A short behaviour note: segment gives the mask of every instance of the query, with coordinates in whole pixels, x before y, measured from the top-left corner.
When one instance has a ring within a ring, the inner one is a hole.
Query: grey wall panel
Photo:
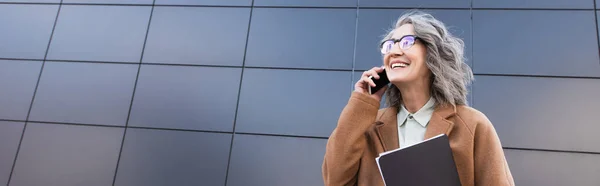
[[[118,128],[65,125],[29,123],[27,127],[14,170],[11,181],[10,186],[78,186],[82,185],[91,186],[102,186],[111,185],[115,172],[124,129]]]
[[[515,181],[516,185],[538,186],[557,185],[597,186],[600,181],[598,174],[600,171],[600,155],[596,154],[568,153],[536,151],[509,150],[508,148],[505,152],[508,163]]]
[[[37,59],[44,59],[50,37],[58,9],[58,5],[24,5],[2,4],[0,6],[0,34],[0,58],[14,58]]]
[[[39,75],[42,62],[40,61],[14,61],[0,60],[0,87],[2,87],[0,90],[0,119],[21,120],[25,120],[27,116],[36,85]]]
[[[144,54],[143,62],[187,64],[224,65],[230,65],[241,66],[243,61],[250,13],[250,8],[217,8],[195,7],[155,7]]]
[[[469,8],[472,0],[406,0],[402,1],[392,0],[359,0],[359,7],[384,7],[388,8],[390,7],[423,8]]]
[[[153,4],[153,0],[63,0],[63,3],[69,3],[88,4],[142,4],[151,5]]]
[[[333,1],[313,0],[288,0],[284,1],[278,0],[254,0],[254,6],[281,6],[304,7],[309,7],[313,6],[322,7],[356,7],[357,5],[357,0],[337,0]]]
[[[225,1],[221,0],[155,0],[155,4],[158,5],[210,5],[231,6],[251,6],[252,4],[252,0],[229,0]]]
[[[235,135],[230,166],[227,186],[258,185],[281,185],[292,186],[323,185],[321,173],[321,167],[325,151],[326,139],[317,139],[263,136],[245,135]]]
[[[600,17],[599,11],[596,11],[596,17],[597,15],[596,20],[597,21],[596,24],[597,28],[600,29],[600,25],[599,22],[600,24],[600,19],[597,18]],[[599,36],[598,34],[599,41],[600,39],[600,32],[598,32]]]
[[[91,124],[118,125],[125,125],[133,91],[135,79],[137,72],[137,65],[111,64],[106,64],[55,62],[47,62],[44,67],[30,116],[30,120],[37,121],[46,121]]]
[[[600,58],[598,54],[597,12],[591,8],[596,0],[507,0],[503,1],[479,0],[110,0],[0,0],[0,121],[0,147],[0,185],[89,185],[323,185],[321,169],[326,140],[336,126],[340,114],[363,71],[382,64],[378,46],[381,38],[402,14],[415,7],[430,13],[447,25],[451,32],[464,40],[467,62],[478,74],[468,98],[472,106],[486,114],[493,123],[502,142],[517,185],[598,185],[600,147],[596,143],[600,127],[595,117],[600,111]],[[20,153],[16,154],[30,106],[33,105]],[[15,158],[16,162],[11,184],[7,184]],[[35,92],[46,52],[48,57]],[[569,153],[559,153],[554,151],[581,151]],[[511,149],[541,149],[541,151]]]
[[[356,56],[355,69],[364,70],[368,70],[375,66],[379,66],[383,64],[382,57],[379,47],[382,38],[387,34],[390,29],[394,28],[396,21],[401,15],[408,10],[403,9],[359,9],[358,26],[356,48]],[[472,65],[471,58],[471,16],[469,10],[424,10],[425,12],[429,12],[435,17],[439,19],[446,24],[451,33],[461,38],[465,43],[465,57],[469,59],[467,64]]]
[[[222,131],[232,131],[237,102],[239,85],[241,74],[241,68],[193,67],[169,66],[159,66],[143,65],[141,69],[135,95],[129,123],[128,126],[139,126],[164,128],[187,129]]]
[[[208,133],[154,130],[142,129],[128,129],[124,144],[115,184],[117,186],[158,186],[175,185],[179,186],[194,185],[224,185],[226,175],[229,153],[231,142],[231,134]]]
[[[491,0],[473,0],[473,7],[476,8],[553,8],[558,9],[575,8],[579,8],[583,9],[587,8],[590,9],[594,8],[594,1],[584,0],[525,0],[527,1],[519,0],[505,0],[501,1]]]
[[[577,79],[514,77],[482,76],[477,76],[477,80],[473,87],[475,108],[486,114],[494,125],[505,147],[513,147],[600,152],[600,146],[596,143],[587,142],[598,141],[596,131],[600,130],[596,117],[600,111],[600,100],[598,96],[600,92],[600,79]]]
[[[150,15],[151,7],[147,6],[97,6],[63,5],[61,9],[47,59],[64,60],[108,61],[129,62],[139,62],[141,57],[142,49]]]
[[[597,38],[593,11],[533,11],[515,10],[509,11],[487,10],[473,10],[474,59],[475,61],[474,70],[478,73],[507,74],[514,74],[572,76],[589,76],[600,77],[600,64],[598,54],[598,41],[594,39],[579,39],[574,46],[573,36],[580,38]],[[562,23],[558,27],[555,23]],[[569,68],[564,68],[567,63]]]
[[[0,185],[7,185],[15,157],[19,144],[24,125],[24,122],[14,122],[0,121]]]
[[[253,11],[245,66],[277,67],[314,68],[339,69],[352,69],[354,34],[356,19],[356,10],[352,9],[320,9],[286,8],[279,9],[271,8],[254,8]]]
[[[0,2],[7,2],[24,3],[60,3],[61,0],[0,0]]]
[[[350,95],[348,84],[351,80],[351,72],[292,70],[246,69],[243,78],[235,132],[243,132],[316,136],[328,137],[337,124],[337,120]]]

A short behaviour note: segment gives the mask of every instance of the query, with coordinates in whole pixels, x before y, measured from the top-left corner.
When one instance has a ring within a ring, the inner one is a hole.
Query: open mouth
[[[405,62],[398,60],[394,61],[393,61],[390,66],[391,69],[401,68],[405,68],[410,66],[410,63]]]

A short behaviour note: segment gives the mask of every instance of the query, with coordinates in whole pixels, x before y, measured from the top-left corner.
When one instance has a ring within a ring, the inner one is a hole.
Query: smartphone
[[[371,87],[370,85],[368,86],[369,92],[369,94],[373,94],[375,93],[385,86],[387,86],[390,82],[387,76],[385,69],[382,72],[378,73],[378,74],[380,78],[378,79],[376,79],[372,76],[368,77],[373,80],[376,85],[376,87]]]

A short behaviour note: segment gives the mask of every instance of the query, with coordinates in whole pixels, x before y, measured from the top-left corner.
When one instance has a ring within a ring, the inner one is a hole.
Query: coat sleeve
[[[375,121],[380,104],[377,100],[363,93],[353,92],[347,104],[343,110],[338,120],[337,127],[334,129],[327,142],[325,155],[322,166],[322,174],[325,186],[338,186],[355,185],[357,182],[357,175],[359,168],[361,157],[367,144],[365,134],[367,130]]]
[[[475,172],[475,186],[486,186],[490,185],[499,186],[514,186],[515,184],[511,172],[507,163],[501,143],[494,127],[487,117],[481,113],[480,113],[482,120],[478,124],[475,130],[475,143],[474,150]]]

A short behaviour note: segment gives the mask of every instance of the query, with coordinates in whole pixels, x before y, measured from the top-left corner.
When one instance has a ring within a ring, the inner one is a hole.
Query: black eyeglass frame
[[[415,35],[406,35],[398,39],[393,39],[393,38],[385,40],[384,41],[380,43],[379,49],[381,50],[383,48],[383,44],[384,44],[389,41],[393,41],[393,45],[395,45],[400,42],[400,41],[406,37],[413,37],[415,42],[415,44],[417,40],[421,40],[419,41],[424,42],[421,38]],[[414,46],[414,43],[413,44]],[[411,46],[412,48],[412,45]]]

